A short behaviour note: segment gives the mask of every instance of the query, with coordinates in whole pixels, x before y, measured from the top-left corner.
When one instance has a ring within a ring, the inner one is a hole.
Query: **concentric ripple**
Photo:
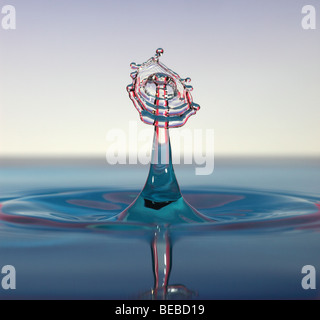
[[[320,230],[320,206],[319,199],[298,195],[290,195],[261,191],[222,189],[201,189],[196,192],[185,190],[184,195],[185,200],[202,214],[208,218],[204,223],[177,224],[168,226],[171,230],[180,231],[187,230],[192,232],[209,230],[216,231],[236,230],[247,229],[261,231],[277,230],[285,228],[296,229],[309,229]],[[48,194],[23,197],[5,201],[0,204],[0,222],[13,226],[17,225],[26,227],[67,228],[105,230],[140,231],[148,229],[152,230],[156,226],[142,221],[129,222],[122,222],[120,213],[127,208],[138,195],[138,191],[134,190],[128,191],[100,190],[79,191],[59,192],[57,190]]]

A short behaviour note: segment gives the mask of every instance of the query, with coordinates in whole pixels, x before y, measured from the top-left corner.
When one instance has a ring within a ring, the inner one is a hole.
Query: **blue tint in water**
[[[152,150],[151,163],[148,177],[143,189],[135,201],[125,210],[121,214],[117,219],[123,221],[139,222],[156,225],[169,225],[187,223],[198,223],[212,221],[207,217],[202,216],[198,211],[188,204],[182,196],[175,174],[172,163],[171,148],[169,136],[169,129],[155,127],[153,146]]]
[[[187,202],[205,216],[215,221],[208,223],[174,224],[159,232],[155,224],[117,221],[117,217],[139,195],[141,182],[146,173],[146,168],[119,168],[127,171],[126,180],[117,168],[81,166],[71,168],[55,166],[47,167],[3,168],[0,230],[0,264],[13,264],[17,271],[17,289],[13,291],[0,290],[0,299],[21,298],[73,298],[122,299],[153,298],[156,285],[154,273],[154,255],[150,247],[154,242],[159,252],[165,252],[167,247],[171,253],[171,269],[168,281],[168,299],[177,297],[199,299],[230,298],[261,299],[319,298],[318,290],[303,290],[301,286],[301,268],[307,264],[320,267],[319,247],[320,233],[318,188],[311,188],[317,182],[319,170],[315,168],[307,177],[305,168],[301,172],[299,165],[288,167],[286,174],[296,181],[296,190],[305,188],[303,193],[296,191],[290,182],[282,193],[276,188],[286,180],[279,180],[280,166],[268,167],[269,179],[266,190],[256,180],[258,174],[264,175],[265,168],[256,166],[252,174],[243,166],[228,166],[225,171],[218,166],[210,184],[205,182],[208,177],[196,177],[203,186],[195,186],[191,168],[185,169],[177,168],[177,174],[183,176],[183,195]],[[227,182],[231,185],[237,185],[237,180],[224,179],[224,187],[213,185],[215,176],[227,177],[228,171],[245,175],[246,188],[226,186]],[[161,288],[164,277],[159,274],[157,298],[164,298]],[[299,185],[308,177],[309,184]],[[75,187],[75,177],[82,188]],[[13,183],[15,176],[21,183]],[[166,233],[170,243],[166,243]],[[124,183],[130,187],[121,187]],[[44,185],[51,187],[44,189]]]
[[[263,227],[267,232],[269,228],[287,227],[292,228],[304,228],[306,224],[317,228],[319,209],[318,198],[303,196],[280,194],[263,191],[254,191],[242,189],[204,188],[197,191],[184,191],[184,197],[192,206],[197,208],[207,220],[204,224],[199,224],[195,221],[186,224],[180,223],[170,224],[170,217],[163,222],[172,230],[186,230],[190,231],[217,230],[253,229]],[[62,192],[30,196],[13,199],[2,202],[2,209],[1,221],[10,224],[20,224],[26,226],[40,226],[52,228],[72,228],[79,229],[94,228],[111,230],[113,225],[122,225],[125,230],[126,221],[120,218],[123,212],[138,195],[138,190],[127,191],[102,190],[97,190]],[[130,225],[140,225],[151,230],[160,223],[151,221],[137,220],[126,224]],[[155,210],[165,215],[169,215],[165,207]],[[145,214],[153,214],[151,210]]]

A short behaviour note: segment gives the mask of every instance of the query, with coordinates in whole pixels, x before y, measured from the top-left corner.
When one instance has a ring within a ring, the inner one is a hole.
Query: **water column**
[[[172,163],[172,159],[170,139],[169,135],[168,122],[164,123],[162,127],[159,126],[159,121],[155,119],[154,126],[154,136],[152,150],[151,163],[148,177],[144,188],[141,194],[145,199],[147,206],[156,208],[155,209],[163,207],[168,204],[181,198],[180,189],[177,182]],[[159,108],[160,106],[168,108],[168,90],[167,86],[170,80],[168,76],[164,74],[159,73],[152,76],[152,80],[156,88],[154,104],[156,107],[155,115],[159,115]]]
[[[170,240],[167,228],[159,226],[157,228],[154,238],[151,245],[153,261],[154,283],[154,288],[151,293],[154,300],[164,300],[167,298],[168,288],[168,282],[171,269],[171,247]]]
[[[139,114],[141,120],[145,123],[154,126],[154,136],[151,160],[148,177],[142,191],[133,203],[119,215],[118,220],[131,222],[150,223],[159,226],[181,223],[195,223],[204,222],[208,220],[188,204],[182,197],[172,164],[171,147],[169,133],[169,128],[175,128],[183,126],[192,115],[196,114],[200,107],[198,104],[194,103],[190,93],[192,86],[188,85],[190,78],[183,79],[176,73],[160,62],[159,59],[164,49],[158,48],[155,55],[142,64],[131,63],[131,68],[136,71],[131,73],[132,83],[127,86],[128,94]]]

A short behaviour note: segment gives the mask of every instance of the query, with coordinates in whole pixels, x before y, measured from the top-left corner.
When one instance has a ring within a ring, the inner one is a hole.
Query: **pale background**
[[[0,30],[0,157],[44,157],[87,156],[104,157],[107,148],[106,133],[113,128],[128,130],[130,120],[138,120],[138,115],[127,95],[126,85],[130,83],[130,62],[142,63],[154,54],[156,48],[163,47],[165,51],[161,61],[183,77],[191,76],[194,101],[202,105],[199,113],[188,121],[186,129],[215,129],[215,156],[320,156],[320,62],[320,26],[315,30],[303,30],[301,26],[302,15],[301,10],[304,5],[314,5],[319,16],[320,2],[313,0],[271,0],[171,1],[39,0],[0,0],[0,5],[13,4],[17,12],[17,30]],[[139,128],[144,129],[145,125],[139,122]]]

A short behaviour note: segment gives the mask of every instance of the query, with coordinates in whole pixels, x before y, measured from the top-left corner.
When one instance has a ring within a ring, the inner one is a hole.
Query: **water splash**
[[[315,230],[320,230],[320,199],[312,196],[278,193],[254,190],[223,188],[210,188],[206,187],[196,190],[188,190],[184,191],[184,197],[191,206],[198,208],[202,216],[207,219],[207,223],[187,223],[177,224],[163,223],[161,229],[167,228],[172,233],[187,231],[191,232],[196,230],[200,232],[208,230],[214,230],[218,232],[230,230],[258,230],[264,232],[279,231],[284,227],[296,231],[311,228]],[[53,190],[47,194],[23,196],[0,202],[0,223],[14,226],[35,227],[57,229],[76,229],[83,231],[111,232],[113,230],[119,231],[146,232],[150,234],[150,240],[154,239],[154,234],[160,224],[126,221],[118,219],[132,202],[139,194],[138,190],[126,191],[102,190],[63,191]]]
[[[169,128],[180,127],[199,110],[199,106],[192,101],[191,93],[190,78],[182,79],[174,72],[158,61],[164,50],[158,48],[156,55],[141,65],[131,63],[131,68],[135,70],[131,75],[133,82],[128,88],[129,96],[140,115],[142,121],[155,126],[151,163],[147,179],[143,191],[95,190],[76,190],[62,191],[63,188],[46,193],[13,198],[0,201],[0,227],[2,232],[10,235],[8,242],[22,238],[21,233],[26,235],[23,243],[30,246],[44,246],[43,234],[55,234],[47,240],[50,246],[62,240],[57,235],[66,234],[63,242],[72,235],[79,233],[80,238],[90,235],[110,235],[123,238],[128,237],[131,241],[135,236],[149,243],[151,251],[154,284],[152,289],[138,297],[150,299],[185,299],[195,297],[197,293],[180,284],[170,284],[173,262],[173,246],[180,238],[204,235],[213,235],[229,243],[231,233],[234,238],[239,235],[261,235],[282,238],[283,234],[312,235],[316,241],[320,230],[320,211],[319,198],[240,189],[204,189],[187,191],[182,195],[172,166]],[[79,246],[80,257],[89,261],[97,243],[95,238],[90,238],[94,249],[83,258],[83,247]],[[256,237],[246,244],[262,240]],[[221,257],[229,259],[233,255],[228,254]],[[272,247],[272,253],[276,254],[276,248]],[[216,238],[212,244],[217,245]],[[245,257],[240,258],[245,261]]]
[[[168,129],[164,128],[155,127],[155,130],[152,153],[152,159],[147,180],[145,185],[142,191],[134,202],[125,210],[121,213],[118,219],[121,221],[132,222],[140,222],[157,225],[162,224],[171,225],[171,224],[208,222],[213,220],[204,216],[186,202],[181,193],[173,168],[171,154],[171,148]]]
[[[159,61],[159,57],[164,53],[163,49],[159,48],[156,52],[155,56],[151,58],[142,64],[131,63],[130,65],[135,71],[131,73],[132,84],[128,85],[127,89],[129,96],[140,115],[141,120],[145,123],[157,126],[163,128],[170,128],[183,126],[191,116],[195,114],[200,108],[199,104],[194,103],[190,92],[194,89],[188,83],[192,80],[189,78],[183,79],[176,73],[167,67]]]
[[[179,75],[168,68],[159,61],[159,57],[164,53],[163,49],[158,48],[155,55],[146,62],[140,65],[131,62],[131,68],[137,70],[130,74],[134,82],[127,87],[129,96],[140,115],[142,121],[155,127],[150,169],[146,183],[142,191],[136,200],[120,215],[119,220],[126,221],[139,221],[147,223],[162,224],[193,223],[210,221],[187,203],[182,196],[174,171],[172,163],[171,147],[169,133],[169,128],[183,126],[190,116],[195,114],[199,110],[200,106],[194,103],[190,92],[193,88],[185,83],[189,83],[191,78],[181,79]]]

